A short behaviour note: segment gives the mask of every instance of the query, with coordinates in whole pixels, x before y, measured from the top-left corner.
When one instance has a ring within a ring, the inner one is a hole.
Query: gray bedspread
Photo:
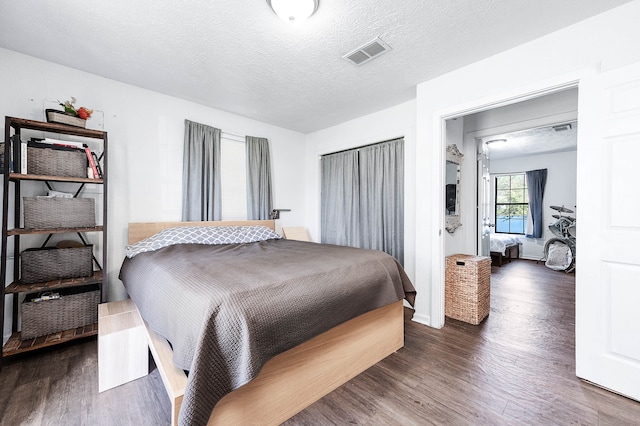
[[[226,394],[255,378],[264,364],[272,357],[361,314],[405,298],[413,304],[415,290],[402,268],[393,258],[384,252],[280,239],[244,244],[209,245],[185,244],[171,246],[125,259],[119,275],[129,294],[150,326],[169,341],[174,351],[174,364],[190,372],[179,419],[181,425],[205,425],[214,406]]]

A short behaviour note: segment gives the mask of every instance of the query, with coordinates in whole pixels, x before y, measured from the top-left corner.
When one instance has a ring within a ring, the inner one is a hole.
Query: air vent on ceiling
[[[356,65],[360,65],[371,60],[376,57],[391,49],[391,47],[384,42],[378,37],[376,38],[369,42],[368,42],[342,57],[351,61]]]

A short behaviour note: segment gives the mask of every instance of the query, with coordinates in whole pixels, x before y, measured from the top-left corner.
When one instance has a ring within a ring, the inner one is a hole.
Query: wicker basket
[[[87,177],[87,156],[85,151],[77,149],[55,149],[49,148],[27,147],[27,171],[29,174],[53,176],[72,177]]]
[[[97,323],[97,309],[100,299],[100,291],[97,285],[92,285],[59,291],[60,299],[32,302],[33,298],[39,295],[35,294],[29,295],[22,304],[22,322],[21,339],[24,340],[92,324]]]
[[[92,262],[93,256],[93,248],[90,244],[89,246],[69,248],[54,248],[28,249],[22,252],[21,257],[21,282],[28,283],[43,282],[62,279],[92,276],[93,268]]]
[[[86,128],[86,120],[76,116],[65,113],[65,112],[53,109],[45,109],[46,114],[47,122],[59,123],[79,127]]]
[[[95,214],[95,200],[92,198],[68,198],[46,197],[23,197],[24,211],[24,227],[28,229],[73,228],[84,227],[93,227],[96,225]]]
[[[471,255],[458,254],[446,257],[445,298],[445,316],[476,325],[489,315],[490,307],[490,288],[491,258]]]

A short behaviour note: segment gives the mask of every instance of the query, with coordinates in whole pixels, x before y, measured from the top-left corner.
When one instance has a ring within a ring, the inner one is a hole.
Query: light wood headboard
[[[160,222],[138,223],[129,223],[128,232],[128,244],[132,244],[149,237],[152,236],[162,230],[173,227],[184,226],[249,226],[256,225],[265,226],[275,231],[275,220],[248,220],[246,221],[231,221],[185,222]]]

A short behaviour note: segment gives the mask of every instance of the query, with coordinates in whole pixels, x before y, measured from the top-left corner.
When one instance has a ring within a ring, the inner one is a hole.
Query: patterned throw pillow
[[[126,256],[131,258],[140,253],[157,250],[164,247],[177,244],[207,244],[211,245],[220,244],[230,244],[247,243],[282,238],[268,227],[262,226],[184,226],[166,229],[148,238],[126,247],[125,252]]]

